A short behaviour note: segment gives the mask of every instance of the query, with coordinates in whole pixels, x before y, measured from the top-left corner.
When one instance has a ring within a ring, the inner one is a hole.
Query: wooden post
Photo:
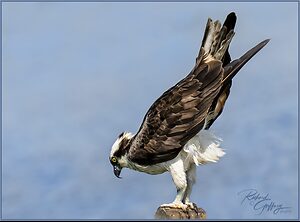
[[[195,203],[193,208],[189,206],[185,209],[180,208],[168,207],[163,206],[163,207],[160,206],[157,210],[155,214],[155,219],[206,219],[206,213],[202,208],[198,208]]]

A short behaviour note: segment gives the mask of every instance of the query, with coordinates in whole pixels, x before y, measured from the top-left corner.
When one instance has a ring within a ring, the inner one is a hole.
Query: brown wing
[[[213,100],[219,92],[223,76],[223,69],[221,61],[214,59],[203,59],[204,50],[201,50],[197,59],[197,63],[189,75],[167,91],[155,101],[148,111],[140,128],[133,140],[127,157],[134,162],[143,165],[149,165],[167,161],[175,157],[180,151],[189,139],[196,135],[202,128],[204,124],[206,116]]]
[[[230,89],[232,84],[232,80],[230,80],[225,84],[223,84],[218,94],[215,98],[209,110],[209,114],[206,119],[205,125],[205,129],[209,129],[210,127],[214,122],[220,115],[222,112],[225,105],[225,103],[230,93]],[[233,12],[229,14],[228,14],[223,25],[223,35],[227,35],[231,30],[234,30],[237,18],[234,12]],[[231,57],[229,53],[229,48],[227,48],[227,49],[224,56],[222,60],[223,64],[223,68],[224,67],[231,62]],[[203,43],[205,39],[203,39],[202,44],[203,47]]]
[[[170,160],[176,157],[186,143],[202,129],[208,116],[212,113],[212,122],[221,113],[230,90],[231,80],[242,67],[262,48],[266,45],[269,40],[265,40],[251,49],[238,59],[230,62],[231,58],[228,52],[228,47],[234,34],[233,30],[236,18],[234,13],[230,13],[227,18],[222,29],[220,22],[209,19],[208,20],[201,48],[197,58],[195,66],[189,75],[167,91],[155,101],[148,111],[138,132],[132,140],[128,153],[128,158],[134,162],[143,165],[150,165]]]
[[[218,117],[219,117],[223,110],[226,101],[228,97],[230,92],[230,88],[232,84],[232,79],[245,64],[258,52],[268,43],[270,39],[266,39],[258,44],[254,47],[249,50],[242,56],[238,59],[235,60],[224,66],[224,80],[222,80],[222,84],[223,83],[218,95],[217,95],[212,104],[209,111],[209,115],[207,116],[205,125],[205,129],[209,129],[210,127]]]

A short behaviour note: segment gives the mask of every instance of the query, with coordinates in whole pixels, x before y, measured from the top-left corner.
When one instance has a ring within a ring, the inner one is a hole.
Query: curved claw
[[[196,209],[197,208],[195,204],[191,202],[185,202],[185,206],[186,205],[191,208],[194,209]]]

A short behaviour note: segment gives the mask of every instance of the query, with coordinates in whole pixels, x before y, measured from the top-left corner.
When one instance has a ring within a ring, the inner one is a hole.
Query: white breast
[[[167,171],[170,164],[170,161],[165,162],[152,165],[146,166],[144,166],[128,161],[128,165],[127,167],[132,169],[138,171],[154,175],[163,173]]]
[[[138,164],[127,161],[127,167],[132,169],[138,171],[154,175],[163,173],[169,170],[171,165],[179,161],[183,161],[185,169],[189,169],[191,164],[197,164],[195,165],[203,164],[211,162],[217,162],[225,153],[220,147],[221,139],[217,137],[211,132],[207,130],[201,130],[198,134],[191,139],[187,143],[177,157],[172,160],[165,162],[147,166],[138,165]]]

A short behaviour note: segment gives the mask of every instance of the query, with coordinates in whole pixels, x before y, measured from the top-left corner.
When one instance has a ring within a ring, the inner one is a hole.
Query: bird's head
[[[114,143],[111,149],[110,157],[109,157],[111,165],[112,163],[114,174],[119,178],[121,178],[120,175],[122,168],[127,167],[128,167],[128,162],[127,155],[129,148],[131,144],[131,141],[133,137],[133,134],[128,132],[124,132],[120,134],[117,139]]]

